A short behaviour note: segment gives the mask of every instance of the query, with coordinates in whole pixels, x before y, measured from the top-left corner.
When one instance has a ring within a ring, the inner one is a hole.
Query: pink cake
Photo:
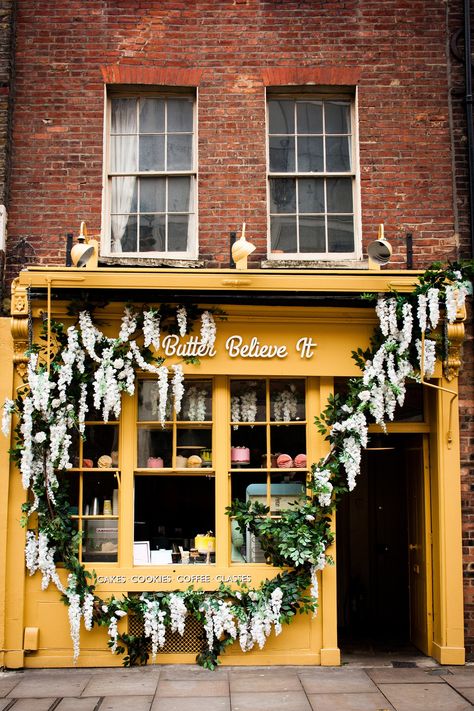
[[[238,464],[249,464],[250,460],[250,451],[248,447],[240,446],[235,447],[231,447],[231,463]]]

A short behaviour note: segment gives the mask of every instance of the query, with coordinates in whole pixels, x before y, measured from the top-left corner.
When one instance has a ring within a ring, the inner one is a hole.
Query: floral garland
[[[380,324],[368,349],[353,354],[363,377],[350,379],[347,397],[331,396],[324,412],[316,420],[317,427],[330,443],[329,454],[312,466],[312,478],[304,501],[282,512],[279,520],[269,517],[266,505],[234,501],[226,513],[235,518],[242,532],[249,531],[258,537],[268,563],[287,569],[255,590],[241,584],[236,591],[224,585],[212,593],[195,590],[150,593],[103,601],[95,593],[96,580],[77,559],[79,534],[72,528],[67,497],[60,486],[55,472],[71,468],[70,453],[73,430],[83,433],[90,398],[104,421],[120,414],[122,393],[134,394],[136,367],[157,375],[159,418],[164,425],[170,384],[175,408],[179,413],[184,393],[182,364],[174,365],[171,371],[151,349],[159,348],[161,332],[168,330],[182,337],[191,330],[195,317],[201,317],[201,341],[213,346],[217,331],[212,312],[163,306],[139,314],[126,307],[118,338],[110,339],[100,332],[87,311],[80,311],[77,325],[64,330],[62,324],[50,324],[57,345],[48,370],[36,345],[30,352],[26,384],[15,401],[6,400],[1,427],[8,434],[12,414],[18,414],[17,441],[12,455],[20,469],[23,485],[33,496],[22,508],[25,527],[34,511],[38,516],[37,531],[27,530],[25,553],[28,574],[41,573],[43,590],[53,581],[68,607],[74,659],[78,658],[81,617],[87,631],[95,624],[107,627],[111,652],[125,654],[124,664],[146,663],[150,645],[153,659],[166,640],[167,632],[184,634],[186,618],[191,615],[204,625],[203,648],[197,659],[202,665],[213,669],[225,647],[238,639],[243,652],[257,644],[261,649],[273,629],[279,635],[282,622],[290,622],[296,612],[316,612],[318,597],[318,574],[331,560],[326,551],[333,541],[330,518],[341,496],[355,487],[363,448],[367,446],[369,418],[385,428],[385,419],[393,420],[396,406],[403,405],[407,377],[420,381],[420,374],[432,375],[436,358],[445,345],[434,332],[443,312],[447,323],[452,323],[468,292],[467,277],[472,277],[473,265],[453,265],[444,270],[438,265],[424,274],[412,294],[380,296],[375,307]],[[205,391],[195,387],[188,392],[189,419],[199,421],[205,418]],[[118,621],[126,615],[137,615],[143,620],[144,634],[138,638],[119,633]],[[283,419],[294,417],[294,393],[286,389],[277,405]],[[54,563],[58,557],[69,572],[67,588],[62,585]],[[250,397],[242,404],[251,417],[255,403]],[[144,346],[138,345],[140,328]]]

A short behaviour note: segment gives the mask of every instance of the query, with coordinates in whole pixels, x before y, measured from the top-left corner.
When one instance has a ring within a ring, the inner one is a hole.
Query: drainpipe
[[[472,75],[471,40],[470,0],[464,0],[464,37],[465,59],[465,95],[468,149],[469,192],[470,227],[471,243],[471,255],[474,259],[474,137],[473,114]]]

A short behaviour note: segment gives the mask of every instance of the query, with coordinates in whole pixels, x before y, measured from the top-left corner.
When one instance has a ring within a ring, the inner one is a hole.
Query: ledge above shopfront
[[[121,301],[129,299],[133,292],[138,300],[142,291],[148,300],[152,290],[157,300],[171,291],[174,300],[189,298],[225,303],[276,303],[312,305],[319,301],[340,303],[341,297],[345,300],[358,299],[362,293],[369,292],[412,291],[421,272],[401,270],[375,270],[371,271],[349,270],[265,270],[205,269],[201,270],[179,269],[139,269],[99,268],[94,270],[69,267],[33,267],[23,270],[13,284],[13,312],[22,311],[23,290],[30,289],[30,295],[42,295],[48,290],[61,293],[61,298],[67,298],[68,294],[82,290],[107,292],[107,300]]]

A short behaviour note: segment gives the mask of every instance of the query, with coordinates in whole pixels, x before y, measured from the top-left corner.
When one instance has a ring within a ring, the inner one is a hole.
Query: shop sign
[[[215,575],[207,574],[181,573],[177,575],[169,574],[154,575],[150,574],[117,575],[97,576],[97,584],[125,584],[129,583],[136,584],[184,584],[223,583],[227,584],[232,583],[252,583],[252,575],[227,575],[221,574]]]
[[[263,343],[255,336],[247,340],[238,334],[229,336],[225,342],[225,348],[231,358],[239,357],[249,359],[283,359],[290,355],[287,344]],[[179,336],[174,334],[168,334],[162,341],[163,352],[166,357],[172,357],[176,356],[181,358],[192,357],[214,357],[217,353],[213,345],[203,342],[196,336],[190,337],[185,343],[181,342]],[[295,345],[295,349],[302,359],[311,359],[318,344],[310,337],[306,336],[300,338]]]

